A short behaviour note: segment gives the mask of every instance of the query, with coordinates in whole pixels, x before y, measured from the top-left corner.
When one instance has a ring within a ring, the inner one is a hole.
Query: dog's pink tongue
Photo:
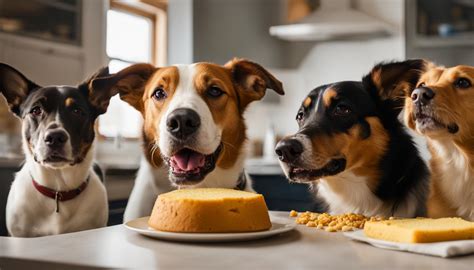
[[[176,164],[179,168],[180,170],[185,171],[191,171],[204,166],[205,162],[205,156],[199,153],[192,151],[181,151],[176,154],[173,157],[176,162]]]

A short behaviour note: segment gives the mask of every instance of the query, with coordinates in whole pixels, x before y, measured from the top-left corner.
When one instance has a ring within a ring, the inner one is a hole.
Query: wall
[[[224,64],[233,57],[240,57],[252,59],[257,59],[263,65],[282,68],[285,64],[285,42],[272,37],[268,33],[269,26],[281,23],[283,0],[171,0],[168,5],[168,64],[175,64],[179,63],[183,64],[202,61],[208,61],[220,64]]]
[[[217,63],[222,64],[234,57],[241,57],[258,60],[261,65],[274,67],[284,67],[286,63],[285,58],[285,42],[275,38],[269,35],[269,27],[277,24],[281,24],[282,12],[282,0],[199,0],[195,1],[194,10],[194,57],[194,61],[211,61]]]
[[[193,36],[193,0],[170,0],[168,6],[168,22],[167,26],[168,40],[168,65],[179,64],[188,64],[192,63],[194,59],[193,56],[194,47]]]
[[[84,11],[82,23],[83,31],[83,52],[84,62],[83,67],[84,75],[84,79],[96,72],[100,66],[102,67],[108,64],[108,58],[105,51],[106,45],[106,21],[107,23],[106,13],[109,7],[109,0],[83,0],[83,11]]]

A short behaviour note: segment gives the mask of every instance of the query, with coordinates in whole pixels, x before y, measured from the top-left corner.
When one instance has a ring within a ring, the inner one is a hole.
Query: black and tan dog
[[[409,60],[404,62],[381,64],[374,67],[371,72],[360,81],[343,81],[320,86],[310,92],[298,112],[296,119],[300,127],[297,133],[284,139],[277,144],[276,151],[287,177],[292,181],[312,183],[313,190],[327,203],[329,212],[334,214],[352,212],[371,216],[375,215],[409,217],[424,215],[429,173],[427,168],[410,136],[401,122],[397,118],[403,106],[403,99],[397,98],[404,92],[414,87],[425,64],[423,60]]]
[[[430,166],[432,175],[431,179],[431,193],[428,203],[428,216],[433,217],[458,216],[474,221],[474,117],[471,116],[474,109],[474,66],[458,66],[450,68],[441,67],[431,64],[421,76],[415,90],[409,94],[405,104],[405,120],[408,126],[426,137],[431,156]]]

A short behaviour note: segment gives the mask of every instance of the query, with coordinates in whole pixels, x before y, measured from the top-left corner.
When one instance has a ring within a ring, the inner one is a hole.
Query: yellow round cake
[[[182,189],[159,195],[156,201],[149,219],[148,224],[151,228],[162,231],[177,232],[202,233],[215,233],[246,232],[261,231],[270,229],[271,224],[266,204],[262,195],[238,190],[217,188],[201,188],[199,189]]]

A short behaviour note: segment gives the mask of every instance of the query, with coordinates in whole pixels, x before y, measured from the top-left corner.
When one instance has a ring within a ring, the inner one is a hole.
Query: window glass
[[[153,27],[152,20],[146,17],[143,17],[120,10],[109,10],[107,14],[107,54],[109,58],[109,72],[115,73],[132,64],[140,62],[152,62],[152,35]],[[99,133],[108,137],[120,137],[137,138],[141,136],[142,117],[140,113],[117,96],[114,96],[111,100],[106,114],[102,115],[99,119]]]
[[[109,57],[116,58],[131,62],[143,62],[151,60],[152,34],[152,23],[150,19],[145,17],[142,17],[117,10],[109,10],[107,16],[107,53]]]

